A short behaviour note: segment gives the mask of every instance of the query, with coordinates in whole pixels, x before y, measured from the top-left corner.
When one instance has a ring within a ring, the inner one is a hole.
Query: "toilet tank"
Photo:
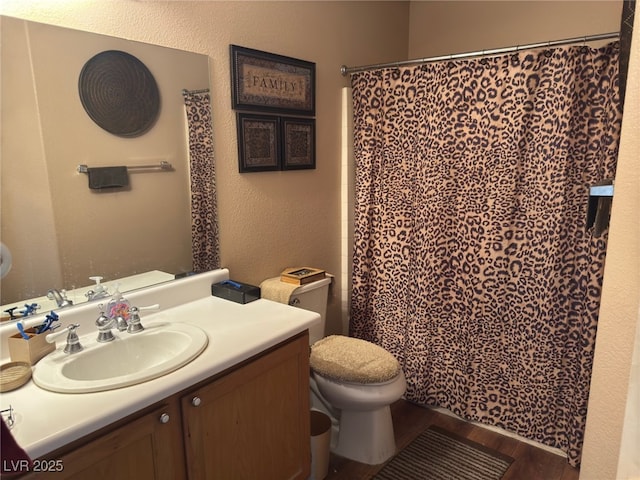
[[[325,336],[326,314],[329,285],[333,279],[330,275],[320,280],[303,285],[297,288],[292,292],[290,300],[290,305],[315,312],[320,314],[321,320],[319,324],[309,329],[309,341],[311,345]]]

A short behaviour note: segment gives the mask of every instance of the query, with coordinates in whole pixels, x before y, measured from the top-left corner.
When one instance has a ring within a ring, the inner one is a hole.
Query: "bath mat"
[[[500,480],[513,461],[512,458],[474,442],[452,434],[435,426],[431,426],[421,434],[387,464],[382,469],[373,479],[378,480],[493,480]]]

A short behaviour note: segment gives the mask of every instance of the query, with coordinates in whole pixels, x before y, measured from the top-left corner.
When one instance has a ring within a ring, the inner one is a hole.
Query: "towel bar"
[[[127,170],[140,169],[150,169],[173,170],[172,164],[166,161],[162,161],[158,164],[142,165],[126,166]],[[76,170],[80,173],[88,173],[89,167],[84,164],[79,164]]]

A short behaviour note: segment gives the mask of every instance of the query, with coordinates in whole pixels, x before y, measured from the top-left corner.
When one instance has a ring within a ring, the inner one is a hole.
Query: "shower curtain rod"
[[[576,43],[583,43],[614,38],[619,38],[619,32],[609,32],[611,33],[598,34],[559,40],[524,45],[460,53],[402,61],[369,65],[364,66],[350,67],[342,65],[340,71],[343,76],[363,71],[391,67],[415,65],[440,61],[467,58],[496,55],[506,53],[516,52],[521,50],[566,45]]]

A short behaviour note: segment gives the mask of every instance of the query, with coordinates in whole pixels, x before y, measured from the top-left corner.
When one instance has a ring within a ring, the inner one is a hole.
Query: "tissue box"
[[[238,303],[245,304],[260,298],[261,294],[259,287],[230,280],[212,284],[211,289],[212,295],[218,297]]]
[[[47,343],[45,334],[36,334],[33,328],[25,329],[25,333],[30,337],[29,340],[24,339],[19,333],[8,337],[8,346],[11,360],[26,362],[33,365],[39,360],[50,352],[54,351],[56,347],[55,343]]]

